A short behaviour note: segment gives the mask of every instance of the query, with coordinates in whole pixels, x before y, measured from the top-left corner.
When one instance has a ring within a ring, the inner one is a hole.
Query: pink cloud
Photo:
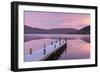
[[[82,14],[78,13],[80,14],[72,13],[60,13],[50,12],[52,13],[48,12],[32,12],[26,11],[24,17],[25,15],[25,25],[27,25],[33,27],[46,29],[57,28],[75,28],[79,29],[83,27],[84,26],[86,26],[90,24],[90,15],[88,14]]]

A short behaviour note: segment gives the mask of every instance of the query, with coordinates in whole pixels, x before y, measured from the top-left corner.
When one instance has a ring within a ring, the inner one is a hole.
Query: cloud
[[[90,15],[89,14],[85,14],[77,13],[78,14],[74,13],[62,13],[48,12],[32,12],[26,11],[24,12],[25,16],[24,14],[25,18],[25,25],[27,25],[33,27],[41,28],[45,29],[58,28],[72,28],[70,27],[75,28],[77,28],[78,29],[84,26],[86,26],[90,24]]]

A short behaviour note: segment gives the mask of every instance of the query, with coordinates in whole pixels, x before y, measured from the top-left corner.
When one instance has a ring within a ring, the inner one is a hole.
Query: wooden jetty
[[[54,48],[56,49],[52,51],[46,55],[42,58],[41,57],[40,61],[51,60],[55,60],[59,58],[59,57],[63,52],[66,48],[66,43],[65,43],[60,46],[56,48]]]
[[[51,42],[51,45],[47,46],[44,45],[44,48],[33,52],[30,54],[24,56],[24,60],[25,62],[36,61],[40,61],[51,60],[55,60],[59,58],[62,53],[63,53],[67,46],[67,44],[65,40],[61,40],[59,41],[57,43],[57,41],[54,43],[52,44]]]

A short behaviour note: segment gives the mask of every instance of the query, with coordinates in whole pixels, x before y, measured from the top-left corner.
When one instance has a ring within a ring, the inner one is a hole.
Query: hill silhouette
[[[69,28],[59,28],[49,29],[45,29],[35,28],[24,25],[24,33],[27,34],[75,34],[79,31],[77,29]]]
[[[78,33],[81,34],[90,34],[90,26],[87,26],[83,28],[81,29],[80,29]]]

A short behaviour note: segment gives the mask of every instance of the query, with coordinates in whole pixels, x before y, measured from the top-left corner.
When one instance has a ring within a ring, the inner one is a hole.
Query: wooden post
[[[67,38],[65,38],[66,46],[67,49]]]
[[[61,38],[59,36],[59,45],[61,45]]]
[[[46,53],[46,49],[44,49],[44,56]]]
[[[59,36],[59,41],[60,43],[61,39]]]
[[[51,45],[53,45],[53,41],[52,40]]]
[[[67,42],[67,39],[65,37],[65,42]]]
[[[30,56],[32,53],[32,48],[30,48]]]
[[[67,50],[67,49],[65,48],[64,50],[66,54]]]
[[[64,44],[64,41],[63,42]]]
[[[65,43],[66,45],[65,52],[67,52],[67,48],[66,50],[67,46],[67,38],[65,38]]]
[[[54,44],[54,48],[56,48],[56,44]]]
[[[45,50],[46,45],[44,43],[44,51],[43,49],[44,56],[46,53],[46,48]]]
[[[59,41],[59,45],[61,45],[61,41]]]
[[[57,43],[57,39],[55,42]]]

